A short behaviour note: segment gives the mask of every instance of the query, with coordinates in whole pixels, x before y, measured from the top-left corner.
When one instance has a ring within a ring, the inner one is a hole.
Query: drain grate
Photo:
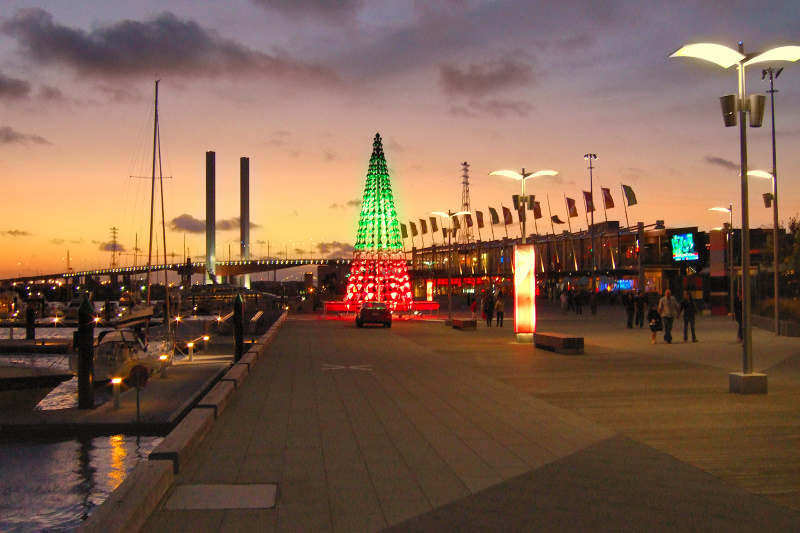
[[[168,510],[234,509],[265,509],[274,508],[276,501],[277,485],[273,484],[198,484],[196,485],[177,485],[164,507]]]

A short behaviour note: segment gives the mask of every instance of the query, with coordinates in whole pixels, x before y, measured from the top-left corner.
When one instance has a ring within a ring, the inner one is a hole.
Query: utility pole
[[[113,227],[110,228],[112,245],[111,265],[109,266],[113,269],[117,267],[117,253],[118,249],[117,240],[117,236],[118,228]]]
[[[467,162],[463,162],[462,166],[462,212],[471,213],[470,203],[469,182],[469,166]],[[465,223],[461,227],[457,241],[460,244],[466,244],[473,240],[472,227]]]

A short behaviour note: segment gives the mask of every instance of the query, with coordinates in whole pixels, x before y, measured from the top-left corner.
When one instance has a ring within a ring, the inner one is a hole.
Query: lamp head
[[[800,60],[800,46],[782,46],[767,51],[760,54],[756,55],[743,64],[747,66],[754,63],[764,62],[783,61],[794,62]]]
[[[597,155],[593,153],[589,153],[584,155],[584,159],[589,160],[595,160],[597,159]]]
[[[745,55],[726,46],[710,43],[697,43],[683,46],[668,57],[688,57],[707,60],[724,68],[728,68],[746,59]]]
[[[747,172],[748,177],[752,177],[768,179],[773,179],[773,175],[770,173],[765,171],[759,170],[753,170]]]

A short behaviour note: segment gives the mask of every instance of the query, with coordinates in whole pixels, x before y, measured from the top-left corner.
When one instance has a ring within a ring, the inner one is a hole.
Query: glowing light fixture
[[[535,245],[531,244],[514,245],[514,275],[515,295],[514,324],[518,342],[533,342],[533,336],[536,330],[536,310],[535,303],[536,281],[535,277],[536,265],[536,254]]]
[[[698,43],[683,46],[672,54],[669,57],[688,57],[707,60],[716,64],[724,68],[728,68],[738,63],[746,58],[745,55],[724,45],[709,43]]]

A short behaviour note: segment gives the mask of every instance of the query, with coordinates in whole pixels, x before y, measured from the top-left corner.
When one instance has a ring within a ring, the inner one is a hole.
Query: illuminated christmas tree
[[[380,135],[376,134],[373,144],[373,150],[369,164],[353,260],[345,298],[346,302],[357,304],[367,301],[380,301],[387,302],[391,309],[406,310],[411,306],[412,298],[407,265],[402,248],[400,232],[391,189],[390,181]]]

